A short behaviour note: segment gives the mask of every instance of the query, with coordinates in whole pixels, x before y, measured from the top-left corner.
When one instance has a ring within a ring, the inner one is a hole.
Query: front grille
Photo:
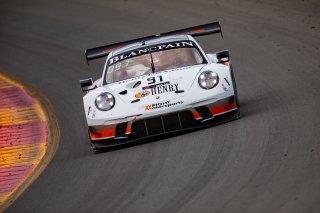
[[[209,107],[203,106],[199,106],[201,107],[197,107],[195,108],[202,118],[203,119],[207,119],[213,117],[212,114],[208,108]]]
[[[142,120],[137,121],[133,123],[132,128],[132,133],[131,137],[134,138],[139,138],[156,135],[160,135],[159,134],[171,132],[183,129],[195,127],[197,124],[197,122],[190,111],[183,111],[183,112],[167,114],[168,115],[159,116]]]
[[[198,121],[193,117],[193,113],[190,111],[184,111],[177,113],[173,113],[160,116],[143,120],[139,120],[135,121],[132,125],[132,133],[127,137],[116,140],[112,139],[98,140],[91,140],[91,142],[96,148],[100,148],[115,145],[117,145],[145,138],[152,135],[150,135],[147,130],[151,130],[150,134],[157,134],[162,132],[166,133],[181,130],[193,129],[199,127],[207,127],[223,123],[227,121],[233,120],[239,117],[239,110],[233,110],[215,117],[214,119],[210,119],[205,122]],[[124,130],[125,123],[121,123],[116,129],[117,135],[119,136],[125,133]],[[100,134],[98,128],[93,127],[89,127],[89,132],[96,134]]]
[[[134,122],[132,126],[132,131],[131,135],[132,139],[135,139],[147,137],[148,135],[145,123],[145,120],[140,120],[135,122]]]
[[[125,132],[126,134],[127,122],[125,123],[121,123],[116,126],[115,135],[115,137],[124,137],[126,136]]]
[[[196,127],[199,127],[200,123],[196,120],[195,120],[193,115],[191,111],[185,110],[187,111],[182,111],[174,113],[167,114],[137,121],[132,124],[132,132],[130,137],[133,139],[143,138],[149,136],[160,135],[160,134],[172,132],[184,129],[188,129]],[[204,120],[213,116],[207,107],[203,106],[204,107],[197,107],[196,109]],[[123,123],[118,125],[117,124],[116,133],[116,137],[125,137],[125,130],[128,123]]]
[[[179,115],[179,113],[173,113],[175,114],[170,114],[163,116],[162,115],[163,121],[165,132],[169,132],[178,130],[182,128],[181,125],[181,121]]]
[[[159,117],[149,118],[151,119],[146,119],[145,122],[148,136],[149,135],[155,135],[159,134],[164,133],[164,127],[163,123],[162,118],[160,115]]]

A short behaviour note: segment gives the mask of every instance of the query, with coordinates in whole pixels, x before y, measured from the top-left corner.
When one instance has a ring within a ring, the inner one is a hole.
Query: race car
[[[209,54],[206,54],[197,42],[194,37],[218,33],[222,34],[220,22],[206,24],[118,43],[86,50],[85,54],[87,62],[99,58],[106,57],[102,77],[93,82],[92,78],[80,80],[81,89],[86,93],[83,98],[84,107],[88,128],[90,145],[94,150],[128,143],[142,139],[179,131],[206,127],[219,124],[239,118],[240,114],[236,84],[228,50]]]

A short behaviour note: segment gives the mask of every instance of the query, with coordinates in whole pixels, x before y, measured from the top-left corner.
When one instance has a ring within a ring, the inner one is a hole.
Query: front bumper
[[[93,149],[99,149],[124,144],[147,138],[180,131],[206,127],[220,124],[239,118],[240,114],[237,102],[234,96],[229,97],[214,103],[180,111],[173,112],[166,114],[142,119],[138,119],[129,122],[114,124],[112,125],[96,126],[89,127],[89,132],[90,144]]]

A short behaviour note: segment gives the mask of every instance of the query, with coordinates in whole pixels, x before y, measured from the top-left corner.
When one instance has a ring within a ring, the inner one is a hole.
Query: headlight
[[[210,71],[205,71],[201,73],[198,79],[199,86],[204,89],[211,89],[215,87],[218,83],[219,81],[219,77],[217,73]]]
[[[103,111],[107,111],[113,108],[115,104],[115,100],[112,94],[108,93],[109,92],[105,92],[96,97],[95,104],[98,109]]]

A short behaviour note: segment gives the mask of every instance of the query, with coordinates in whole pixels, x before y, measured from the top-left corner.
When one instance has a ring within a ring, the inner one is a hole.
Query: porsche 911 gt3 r
[[[240,115],[235,81],[228,50],[210,54],[206,54],[193,37],[222,32],[219,22],[207,24],[147,37],[132,40],[96,48],[88,49],[85,54],[87,61],[103,57],[107,57],[101,78],[94,82],[90,79],[81,80],[80,83],[83,91],[87,92],[83,99],[84,107],[88,128],[90,143],[93,149],[97,149],[126,143],[145,138],[183,130],[209,126],[237,119]]]

